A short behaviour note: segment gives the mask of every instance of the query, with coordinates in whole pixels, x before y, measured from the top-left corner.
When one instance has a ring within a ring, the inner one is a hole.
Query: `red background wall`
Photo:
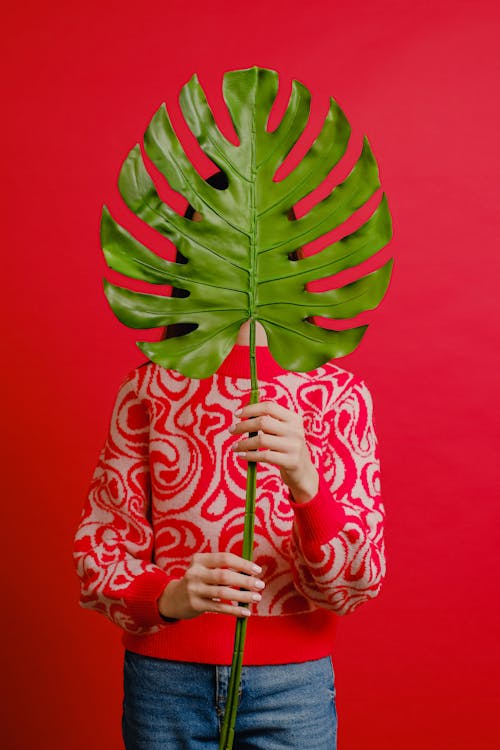
[[[332,93],[344,109],[358,136],[366,131],[378,160],[396,226],[391,251],[396,258],[393,284],[358,352],[343,360],[343,366],[364,376],[373,391],[383,464],[383,487],[387,511],[388,577],[381,597],[342,621],[335,653],[341,750],[496,747],[500,739],[495,703],[498,697],[499,625],[497,548],[499,541],[497,280],[499,272],[498,231],[499,5],[481,0],[310,2],[134,2],[27,2],[3,11],[4,82],[2,128],[3,353],[2,510],[2,605],[5,748],[120,748],[121,648],[118,630],[103,618],[80,609],[71,558],[72,538],[119,382],[143,358],[134,345],[137,335],[119,324],[108,309],[99,281],[106,271],[97,240],[101,204],[118,205],[116,182],[119,166],[162,100],[174,105],[179,88],[196,70],[214,100],[224,70],[260,65],[280,70],[286,83],[297,77],[313,91],[318,114]]]

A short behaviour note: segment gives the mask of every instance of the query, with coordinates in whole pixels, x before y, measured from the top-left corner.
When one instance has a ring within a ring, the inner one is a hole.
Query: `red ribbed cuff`
[[[132,619],[141,627],[147,628],[159,625],[165,625],[166,621],[161,617],[158,607],[158,600],[171,578],[159,568],[154,571],[147,571],[138,576],[128,589],[126,599],[129,612]]]
[[[342,506],[336,501],[331,492],[321,473],[319,473],[319,484],[317,494],[307,502],[301,503],[294,501],[293,496],[289,494],[290,503],[294,511],[300,539],[309,546],[320,546],[332,540],[345,525],[347,518]]]

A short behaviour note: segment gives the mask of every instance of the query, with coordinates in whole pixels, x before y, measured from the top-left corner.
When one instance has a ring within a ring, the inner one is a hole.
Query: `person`
[[[336,689],[332,655],[338,620],[379,593],[385,572],[383,524],[385,515],[380,493],[379,464],[371,395],[364,381],[330,361],[309,374],[284,371],[269,353],[264,327],[255,325],[259,402],[250,406],[249,323],[241,327],[234,347],[213,376],[197,381],[147,361],[132,371],[119,388],[109,427],[75,536],[74,561],[81,584],[80,606],[102,613],[121,628],[124,653],[123,737],[126,750],[217,750],[226,700],[233,647],[235,617],[249,618],[235,735],[234,750],[335,750],[337,741]],[[257,491],[253,561],[241,558],[247,464],[257,461]],[[184,334],[191,328],[178,324],[167,329],[167,336]],[[202,218],[191,211],[186,215],[194,220]],[[221,178],[216,176],[211,183],[220,187]]]

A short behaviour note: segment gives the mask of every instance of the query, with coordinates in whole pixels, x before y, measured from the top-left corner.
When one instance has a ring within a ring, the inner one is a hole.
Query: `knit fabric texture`
[[[81,586],[80,606],[101,612],[122,629],[123,645],[130,650],[155,657],[215,664],[231,663],[235,617],[210,612],[188,620],[167,623],[159,614],[158,600],[169,581],[182,577],[196,552],[230,551],[241,556],[244,521],[247,463],[230,449],[240,437],[229,434],[229,427],[238,421],[235,411],[250,402],[249,346],[236,345],[214,375],[203,380],[191,379],[150,362],[131,371],[119,389],[107,437],[96,468],[75,537],[74,559]],[[383,528],[384,510],[380,495],[379,465],[370,393],[364,382],[331,362],[309,373],[287,372],[276,363],[266,347],[256,347],[260,401],[273,401],[301,415],[311,459],[319,474],[318,493],[306,503],[296,503],[276,466],[258,461],[254,561],[262,567],[265,584],[261,602],[251,607],[244,664],[263,664],[300,662],[332,654],[338,615],[344,615],[378,594],[385,572]]]

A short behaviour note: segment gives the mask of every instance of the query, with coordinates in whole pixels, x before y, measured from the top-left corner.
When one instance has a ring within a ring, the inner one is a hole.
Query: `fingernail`
[[[261,601],[262,597],[261,595],[257,593],[253,593],[251,599],[252,597],[252,601],[257,602]]]
[[[263,568],[256,564],[253,564],[252,569],[253,572],[256,573],[261,573]]]
[[[262,589],[265,587],[265,583],[263,581],[259,580],[255,582],[255,588]]]
[[[247,608],[245,607],[241,607],[241,614],[246,617],[250,616],[251,615],[251,611]]]
[[[232,433],[235,431],[235,426],[233,425],[229,428],[229,432]]]
[[[241,408],[239,409],[234,412],[236,416],[240,416],[242,412],[242,409]]]

